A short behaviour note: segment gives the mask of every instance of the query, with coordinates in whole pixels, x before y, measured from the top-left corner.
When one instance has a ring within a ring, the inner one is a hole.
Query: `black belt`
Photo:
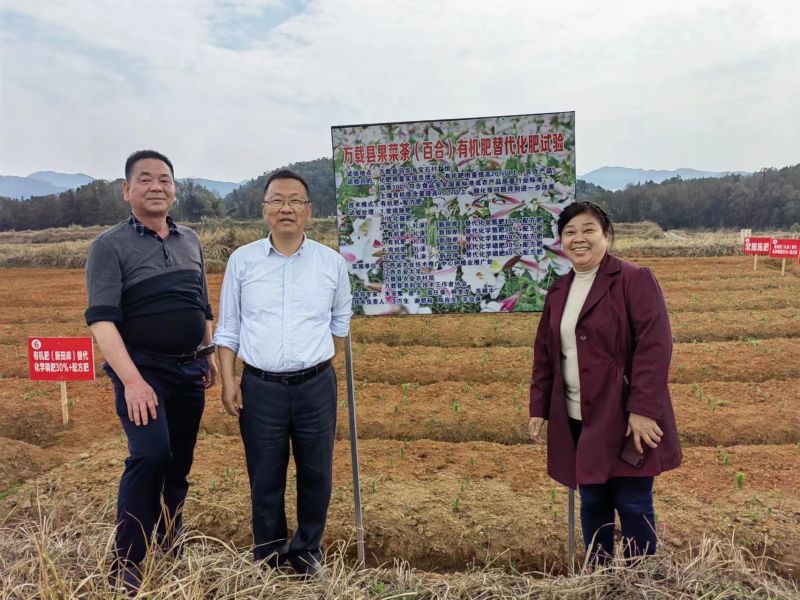
[[[248,364],[244,364],[244,370],[258,377],[263,380],[279,383],[283,385],[296,385],[308,380],[322,373],[331,366],[331,359],[330,359],[310,368],[291,372],[268,372],[254,367]]]
[[[179,364],[191,362],[198,358],[206,356],[213,353],[216,347],[214,343],[206,346],[201,346],[192,352],[181,354],[170,354],[160,353],[142,350],[132,347],[130,348],[133,352],[142,354],[160,360],[172,362]]]

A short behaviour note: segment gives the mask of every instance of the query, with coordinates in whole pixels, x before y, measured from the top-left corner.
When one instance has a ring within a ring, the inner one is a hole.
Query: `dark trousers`
[[[332,487],[333,447],[336,422],[336,377],[332,366],[311,379],[293,386],[264,380],[247,371],[243,375],[241,385],[244,409],[239,419],[251,489],[254,556],[256,560],[267,560],[273,567],[288,559],[297,570],[305,570],[321,557],[321,544]],[[284,497],[290,444],[296,467],[297,509],[297,528],[288,544]]]
[[[181,510],[188,491],[188,476],[193,460],[193,453],[204,405],[204,391],[203,377],[208,368],[205,357],[181,365],[128,349],[129,353],[145,381],[153,388],[159,401],[156,421],[149,417],[147,426],[138,426],[129,420],[123,384],[107,364],[104,368],[114,384],[116,409],[127,438],[129,455],[120,481],[117,508],[116,553],[119,565],[123,563],[134,571],[145,556],[148,541],[155,527],[159,542],[168,548],[180,532],[182,525]]]
[[[581,504],[580,514],[583,537],[586,549],[590,556],[590,560],[603,564],[614,554],[614,531],[615,511],[619,514],[623,543],[623,553],[626,558],[654,554],[656,549],[655,516],[652,493],[654,477],[614,477],[601,484],[579,484]],[[569,419],[571,431],[576,444],[582,426],[581,421]]]

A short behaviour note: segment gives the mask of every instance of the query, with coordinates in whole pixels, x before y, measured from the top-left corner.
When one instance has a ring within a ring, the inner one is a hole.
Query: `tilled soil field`
[[[373,564],[401,557],[424,569],[453,569],[493,561],[525,568],[563,568],[565,562],[566,490],[545,476],[543,449],[527,443],[528,386],[537,314],[355,319],[352,334],[367,552]],[[772,266],[752,272],[752,263],[740,257],[683,259],[648,259],[639,261],[655,270],[667,298],[675,340],[670,386],[685,452],[684,466],[657,479],[656,504],[662,543],[678,549],[698,541],[706,534],[735,539],[753,552],[774,558],[777,571],[799,574],[800,535],[800,269],[793,266],[784,279]],[[0,518],[27,519],[41,506],[64,518],[85,507],[113,500],[125,455],[124,437],[114,414],[110,383],[98,368],[97,382],[69,383],[71,423],[61,427],[58,385],[27,380],[26,338],[30,335],[64,336],[85,335],[83,273],[71,270],[4,269],[0,333]],[[217,388],[208,395],[187,508],[205,533],[249,545],[249,492],[237,422],[221,412]],[[352,485],[343,357],[336,360],[341,385],[334,491],[326,540],[353,539]],[[211,275],[211,298],[218,298],[221,276]]]

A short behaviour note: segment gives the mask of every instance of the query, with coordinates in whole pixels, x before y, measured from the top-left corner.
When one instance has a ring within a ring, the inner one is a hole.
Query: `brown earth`
[[[564,563],[566,491],[545,476],[542,449],[527,444],[527,390],[537,315],[482,315],[470,317],[443,316],[357,319],[353,323],[353,349],[362,467],[362,485],[368,548],[377,562],[403,556],[417,567],[447,569],[483,562],[505,551],[500,561],[537,568]],[[643,259],[639,262],[653,268],[667,296],[676,343],[670,385],[685,451],[684,466],[658,479],[656,499],[662,536],[668,546],[683,547],[706,533],[735,538],[745,546],[790,564],[778,570],[797,573],[800,508],[797,492],[800,462],[800,279],[794,269],[783,279],[769,263],[752,272],[752,260],[731,257],[692,259]],[[41,504],[65,516],[92,502],[113,502],[125,452],[124,437],[113,410],[111,385],[98,369],[98,381],[69,383],[71,423],[61,427],[58,384],[27,381],[26,337],[85,335],[83,273],[78,270],[3,269],[0,323],[0,521],[9,510],[22,518],[34,507],[37,474]],[[218,389],[209,394],[193,474],[192,498],[186,510],[202,530],[246,546],[249,542],[249,498],[237,422],[220,412]],[[344,358],[337,359],[340,401],[335,470],[336,483],[327,534],[330,541],[353,536]],[[211,299],[217,299],[222,275],[209,276]],[[744,473],[741,490],[736,483],[736,473]]]
[[[21,441],[0,436],[0,499],[9,491],[13,491],[13,487],[20,482],[35,478],[43,471],[60,463],[57,457],[32,444]]]

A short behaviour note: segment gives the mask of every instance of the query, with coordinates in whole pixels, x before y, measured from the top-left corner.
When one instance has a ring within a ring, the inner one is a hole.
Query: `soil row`
[[[473,562],[482,565],[494,560],[521,568],[541,569],[564,566],[567,515],[566,490],[546,476],[544,448],[531,446],[506,446],[482,442],[456,444],[430,441],[363,440],[360,445],[361,483],[367,548],[371,564],[402,558],[423,569],[460,569]],[[796,467],[800,451],[795,445],[687,449],[683,466],[658,478],[655,496],[660,543],[670,549],[699,543],[704,535],[731,539],[758,555],[765,554],[785,564],[779,570],[798,573],[800,498],[796,493],[800,478]],[[205,435],[198,442],[186,515],[201,531],[245,547],[250,544],[249,490],[240,441],[232,437]],[[43,511],[63,520],[83,508],[104,504],[115,495],[126,447],[120,439],[96,447],[93,451],[44,475],[37,484]],[[350,449],[346,441],[335,446],[334,487],[325,541],[354,540]],[[13,510],[18,519],[32,518],[36,509],[35,484],[29,483],[0,502],[0,514]],[[293,523],[294,485],[288,484],[289,523]]]
[[[427,384],[445,381],[478,383],[527,381],[530,377],[532,354],[530,347],[512,348],[505,347],[481,348],[440,348],[428,346],[405,346],[395,347],[382,344],[357,345],[353,352],[355,377],[360,381],[396,384]],[[670,383],[691,383],[713,381],[759,382],[773,379],[780,380],[800,377],[800,344],[793,338],[776,338],[767,340],[753,340],[745,342],[713,342],[693,344],[675,344],[670,375]]]
[[[441,315],[410,318],[391,316],[376,318],[355,318],[352,322],[352,339],[355,344],[381,343],[392,346],[430,345],[449,347],[475,347],[524,346],[532,344],[541,315],[537,314],[489,314],[469,316]],[[800,306],[773,310],[734,310],[703,312],[673,312],[670,317],[674,341],[679,342],[741,340],[752,338],[765,339],[777,337],[800,337]],[[86,336],[90,334],[83,322],[83,317],[70,310],[58,315],[43,315],[35,309],[19,309],[33,313],[31,322],[22,315],[15,324],[0,324],[0,345],[19,347],[18,356],[25,360],[24,346],[29,335],[66,336]],[[62,322],[39,322],[38,318],[60,318],[69,312],[75,317]]]
[[[445,381],[426,385],[377,383],[357,384],[356,394],[358,435],[360,439],[433,440],[452,442],[486,441],[511,445],[528,443],[528,381],[478,383]],[[800,379],[754,383],[716,381],[690,384],[671,384],[670,388],[683,447],[698,446],[788,444],[800,442]],[[5,380],[0,395],[0,436],[6,440],[29,445],[33,453],[45,448],[50,454],[35,455],[32,465],[61,463],[93,444],[121,435],[121,428],[113,409],[113,394],[109,380],[103,378],[94,383],[70,384],[70,423],[66,428],[61,425],[60,396],[57,384],[13,379]],[[218,387],[208,394],[201,431],[239,437],[238,421],[223,412]],[[340,377],[337,439],[350,439],[346,383]],[[10,467],[7,473],[0,473],[0,490],[24,479],[21,475],[40,472]],[[23,464],[14,459],[12,465]]]
[[[784,278],[780,276],[781,261],[759,256],[757,270],[753,271],[753,257],[729,256],[727,257],[644,257],[633,259],[635,263],[651,268],[660,280],[710,280],[720,278],[735,278],[772,280],[777,275],[778,279],[788,279],[796,276],[795,264],[787,260],[787,273]]]
[[[378,383],[361,386],[356,390],[357,428],[359,439],[389,439],[412,440],[427,439],[452,442],[485,441],[507,444],[529,444],[528,423],[528,382],[516,384],[505,382],[474,384],[463,382],[441,382],[428,385],[397,385]],[[670,389],[683,446],[710,446],[738,444],[788,444],[800,442],[800,379],[784,381],[768,381],[756,384],[733,382],[708,382],[701,384],[671,384]],[[224,413],[216,394],[212,394],[207,404],[202,426],[208,432],[239,436],[238,421]],[[340,439],[350,439],[346,387],[340,382],[337,434]]]
[[[369,382],[429,384],[442,381],[495,382],[519,382],[530,377],[532,350],[531,346],[511,347],[457,347],[414,345],[392,346],[380,343],[354,344],[353,353],[355,378]],[[678,343],[674,345],[670,378],[671,383],[688,383],[710,381],[765,381],[771,379],[786,379],[800,377],[800,344],[793,338],[778,337],[770,339],[690,343]],[[27,353],[26,345],[0,345],[0,375],[5,378],[24,378],[28,376]]]
[[[376,318],[355,318],[352,323],[352,340],[358,344],[380,343],[393,346],[425,345],[451,347],[472,347],[525,346],[532,345],[540,318],[540,314],[523,314],[458,316],[450,315],[427,316],[412,318],[391,316]],[[670,318],[674,341],[679,342],[740,340],[749,338],[800,337],[800,306],[767,311],[745,310],[714,311],[709,313],[691,312],[671,313]]]

